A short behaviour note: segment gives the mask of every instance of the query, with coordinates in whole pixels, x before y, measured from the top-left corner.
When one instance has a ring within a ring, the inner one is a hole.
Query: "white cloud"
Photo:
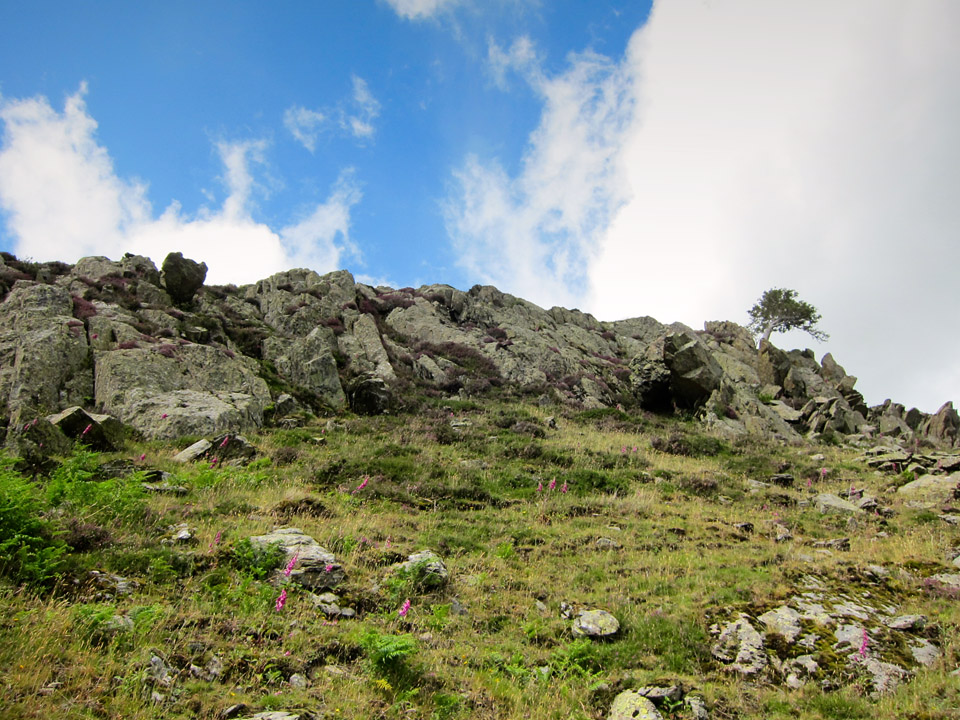
[[[633,198],[604,233],[599,256],[590,268],[592,292],[586,306],[605,319],[643,314],[698,326],[706,319],[746,320],[745,311],[768,286],[792,287],[821,310],[831,340],[816,351],[829,351],[860,379],[859,387],[873,404],[888,396],[929,411],[948,398],[960,400],[960,386],[952,358],[960,351],[960,341],[947,336],[956,302],[954,271],[960,261],[960,206],[955,202],[960,186],[960,87],[952,70],[960,65],[960,49],[951,30],[960,24],[960,5],[944,2],[916,3],[898,0],[871,3],[869,14],[856,2],[830,4],[765,2],[711,3],[680,0],[657,5],[648,25],[631,42],[640,108],[621,154]],[[783,346],[815,344],[805,335],[773,338]],[[937,350],[917,353],[930,340]]]
[[[321,273],[339,268],[343,257],[357,254],[349,240],[350,210],[360,199],[360,192],[350,173],[343,174],[326,200],[307,211],[301,221],[276,231],[252,218],[255,196],[264,192],[251,171],[251,165],[265,163],[266,141],[218,142],[217,149],[224,167],[223,183],[228,193],[220,208],[202,208],[195,217],[185,215],[178,204],[172,204],[158,217],[154,217],[143,183],[118,178],[106,149],[96,142],[96,122],[87,112],[83,98],[86,89],[83,85],[77,93],[67,98],[62,114],[53,109],[45,97],[0,102],[4,131],[0,155],[0,206],[6,213],[6,226],[16,241],[15,253],[36,259],[73,261],[90,254],[117,258],[127,251],[148,256],[158,263],[172,250],[209,264],[208,283],[251,282],[293,266],[307,266]]]
[[[500,74],[508,68],[519,70],[544,103],[540,124],[530,139],[519,176],[510,178],[498,163],[471,156],[455,174],[456,186],[445,207],[447,229],[457,249],[460,264],[474,277],[542,304],[576,305],[586,294],[587,268],[612,213],[625,201],[623,175],[617,156],[634,110],[631,99],[633,78],[620,66],[595,53],[571,54],[568,70],[555,77],[548,77],[539,69],[531,42],[522,38],[507,52],[491,47],[492,68]]]
[[[436,15],[441,11],[450,8],[459,1],[457,0],[386,0],[388,3],[398,15],[406,19],[415,20],[425,19]]]
[[[491,39],[488,46],[488,60],[489,70],[496,85],[502,89],[507,89],[506,75],[508,71],[512,70],[535,78],[535,82],[541,79],[539,68],[539,62],[533,42],[526,35],[516,39],[508,50],[504,51],[500,46]]]
[[[860,379],[859,387],[873,404],[888,396],[931,412],[949,397],[960,401],[960,377],[955,369],[960,340],[953,335],[960,228],[960,87],[953,70],[960,65],[960,49],[952,29],[960,25],[960,4],[877,0],[865,14],[860,3],[771,3],[761,0],[726,3],[674,0],[657,4],[647,25],[635,33],[623,58],[613,61],[591,54],[571,56],[570,69],[557,77],[544,77],[532,45],[522,39],[506,51],[492,44],[488,60],[493,78],[503,85],[508,70],[519,73],[543,99],[543,114],[516,175],[510,177],[495,160],[472,157],[455,174],[455,190],[446,207],[448,232],[471,277],[545,304],[575,304],[605,320],[645,314],[698,327],[707,319],[746,321],[746,310],[770,286],[792,287],[821,310],[830,341],[816,350],[831,353]],[[806,335],[775,336],[783,347],[814,345]]]
[[[349,100],[344,100],[327,109],[312,110],[296,105],[286,108],[283,118],[284,126],[307,150],[313,153],[321,133],[338,127],[344,132],[361,141],[369,140],[375,135],[374,122],[380,113],[381,106],[370,90],[367,81],[353,74],[352,79],[352,92]]]
[[[322,113],[299,106],[292,106],[284,112],[283,122],[288,131],[312,154],[315,150],[317,140],[327,117]]]
[[[341,115],[341,127],[349,132],[359,139],[367,139],[373,136],[374,132],[373,122],[380,114],[380,104],[372,94],[365,80],[356,76],[352,76],[353,90],[352,101],[348,110],[344,110]]]

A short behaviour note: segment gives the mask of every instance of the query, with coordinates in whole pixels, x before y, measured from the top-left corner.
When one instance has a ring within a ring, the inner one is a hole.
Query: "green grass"
[[[105,457],[82,450],[64,459],[50,477],[27,480],[6,464],[0,468],[0,658],[5,713],[14,718],[209,718],[240,702],[254,711],[306,709],[318,718],[604,718],[616,692],[644,684],[679,684],[702,695],[717,718],[947,717],[958,701],[953,669],[960,650],[957,600],[898,577],[873,592],[927,618],[946,659],[887,697],[874,700],[854,686],[825,693],[813,682],[800,690],[738,682],[711,659],[709,626],[739,611],[756,614],[785,600],[810,566],[808,542],[849,534],[854,550],[816,556],[816,573],[837,588],[847,588],[867,564],[903,566],[920,577],[945,570],[944,553],[958,538],[932,511],[907,508],[891,494],[882,499],[899,511],[890,520],[864,516],[857,531],[798,502],[810,496],[803,480],[825,466],[832,472],[816,489],[837,492],[855,483],[879,494],[891,480],[866,470],[855,452],[833,447],[797,448],[715,440],[688,421],[607,410],[574,412],[517,402],[432,400],[409,415],[336,418],[341,427],[327,430],[325,419],[303,428],[248,435],[262,455],[246,468],[177,465],[171,459],[176,447],[150,442]],[[357,617],[334,620],[317,611],[306,590],[290,584],[282,611],[272,573],[285,562],[280,552],[254,549],[246,539],[282,525],[300,527],[337,556],[349,575],[336,592]],[[149,455],[139,466],[168,471],[187,495],[147,494],[138,476],[105,480],[97,470],[104,461],[136,458]],[[574,638],[561,604],[612,611],[622,625],[618,637],[602,642]],[[449,584],[436,587],[390,567],[424,547],[440,553],[450,572]],[[775,473],[784,465],[798,478],[795,488],[753,493],[745,481]],[[118,574],[136,584],[128,595],[90,581],[90,570]],[[176,678],[170,687],[150,679],[152,655],[162,658]],[[172,545],[170,526],[185,522],[194,530],[195,542]],[[773,521],[785,522],[798,538],[785,546],[772,540]],[[732,528],[745,520],[755,525],[752,535]],[[684,717],[678,708],[663,707],[665,717]],[[827,456],[821,463],[808,459],[814,450]],[[548,429],[547,415],[556,415],[557,429]]]

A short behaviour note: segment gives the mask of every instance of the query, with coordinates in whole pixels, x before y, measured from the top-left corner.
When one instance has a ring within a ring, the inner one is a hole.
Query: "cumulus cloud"
[[[171,251],[181,251],[209,265],[208,283],[251,282],[292,266],[304,266],[323,272],[339,268],[343,257],[357,254],[349,239],[350,209],[360,200],[360,189],[350,172],[341,175],[328,198],[306,212],[300,220],[277,231],[252,218],[255,196],[261,191],[251,167],[263,163],[268,144],[261,140],[216,143],[224,169],[222,180],[227,194],[220,208],[203,208],[191,217],[175,202],[155,218],[143,183],[118,178],[107,150],[96,142],[96,122],[88,113],[84,101],[85,85],[66,100],[63,112],[57,112],[44,97],[3,101],[0,107],[4,130],[0,154],[0,203],[18,255],[44,260],[74,261],[85,255],[105,255],[116,259],[126,252],[147,255],[159,263]]]
[[[522,37],[507,51],[491,46],[491,69],[501,77],[508,69],[517,70],[544,102],[540,124],[531,137],[519,175],[511,178],[496,160],[470,156],[455,174],[455,185],[445,205],[446,227],[458,253],[459,262],[471,276],[542,304],[576,305],[586,294],[587,269],[613,212],[625,201],[623,171],[618,156],[633,114],[633,76],[621,65],[593,52],[571,55],[568,69],[551,78],[541,70],[531,41]]]
[[[706,319],[746,320],[745,311],[770,286],[792,287],[821,310],[831,341],[816,350],[831,353],[861,380],[858,386],[873,404],[889,397],[931,411],[949,397],[960,401],[960,384],[952,358],[960,349],[960,342],[943,336],[956,298],[952,271],[960,261],[960,209],[955,200],[960,189],[960,87],[952,70],[960,65],[960,50],[950,29],[960,24],[960,6],[946,2],[914,3],[901,0],[874,2],[866,14],[858,3],[832,3],[828,15],[817,3],[708,3],[680,0],[656,5],[649,23],[632,41],[639,109],[620,155],[632,197],[603,234],[599,253],[589,270],[592,291],[585,305],[603,319],[645,314],[698,326]],[[812,345],[806,335],[775,336],[774,341],[786,347]],[[936,352],[917,353],[912,338],[938,338]]]
[[[452,7],[459,0],[386,0],[396,13],[403,18],[413,20],[419,20],[429,18],[434,16],[443,10]]]
[[[494,80],[505,87],[509,72],[518,73],[543,100],[542,118],[530,138],[520,171],[512,176],[494,159],[471,157],[457,171],[445,214],[450,237],[472,279],[492,283],[544,305],[573,303],[605,320],[643,315],[700,326],[707,319],[747,320],[746,311],[767,287],[791,287],[821,310],[830,341],[816,350],[829,351],[861,380],[858,386],[872,404],[889,397],[931,411],[949,397],[960,401],[960,379],[953,359],[960,345],[949,333],[956,301],[954,270],[960,263],[960,141],[960,87],[953,70],[960,65],[960,48],[951,29],[960,25],[960,4],[879,0],[865,14],[858,3],[832,3],[828,14],[820,3],[670,1],[656,4],[648,23],[633,34],[623,58],[608,59],[589,53],[571,56],[567,72],[545,77],[533,45],[524,39],[505,49],[491,44],[488,67]],[[784,347],[814,345],[809,337],[795,334],[773,338]],[[918,352],[929,339],[937,350]]]
[[[283,120],[285,128],[309,151],[313,153],[315,149],[317,140],[327,117],[323,113],[295,105],[285,110]]]

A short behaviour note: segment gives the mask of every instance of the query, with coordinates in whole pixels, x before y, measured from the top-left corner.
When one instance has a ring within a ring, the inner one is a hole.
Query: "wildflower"
[[[292,571],[298,560],[299,555],[296,551],[288,563],[284,571],[284,575],[287,577],[291,576]]]
[[[410,608],[410,602],[409,598],[404,601],[402,607],[398,611],[398,616],[402,617],[406,616]]]
[[[627,448],[626,446],[622,446],[621,449],[621,453],[623,454],[627,453]]]
[[[555,490],[556,486],[556,479],[552,478],[548,486],[551,491]]]
[[[146,456],[146,454],[144,453],[142,453],[139,458],[139,461],[142,462],[145,460]]]
[[[369,476],[364,476],[362,482],[355,489],[352,494],[355,494],[360,491],[364,489],[367,485],[369,480]]]
[[[331,573],[334,568],[334,564],[327,564],[325,567],[325,572],[329,573],[330,571]]]
[[[210,546],[212,548],[219,544],[220,541],[222,536],[222,531],[218,530],[213,541]]]
[[[286,601],[287,593],[285,587],[277,598],[275,606],[277,612],[281,611],[284,606]]]
[[[812,487],[812,480],[808,478],[807,483],[807,487],[810,488]]]
[[[91,335],[91,339],[96,339],[98,338],[98,334],[96,333],[95,333]]]
[[[221,448],[225,447],[229,442],[231,436],[227,435],[226,435],[223,440],[219,446]]]
[[[542,493],[543,491],[543,484],[541,479],[538,483],[537,490],[538,493]]]
[[[214,457],[212,461],[209,466],[211,469],[215,467],[219,460],[218,457]]]
[[[868,632],[864,627],[862,634],[862,638],[860,646],[856,655],[858,661],[862,661],[865,659],[869,642]]]
[[[391,541],[389,536],[388,536],[385,541],[384,546],[385,549],[389,549],[391,546]]]
[[[168,418],[168,414],[167,413],[163,413],[162,415],[161,413],[161,419],[165,419]]]
[[[637,453],[638,451],[638,446],[633,446],[632,451],[633,453]]]
[[[566,480],[561,487],[561,492],[563,493],[567,493],[568,491],[568,486]]]
[[[81,436],[85,436],[92,428],[92,423],[87,425],[81,434]]]

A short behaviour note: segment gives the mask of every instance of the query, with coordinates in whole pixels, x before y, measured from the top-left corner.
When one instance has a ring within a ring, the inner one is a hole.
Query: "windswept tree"
[[[796,329],[806,332],[819,341],[823,341],[830,336],[815,327],[821,316],[815,307],[806,302],[798,300],[796,291],[788,289],[774,288],[764,292],[758,302],[749,310],[750,322],[747,327],[754,332],[761,334],[761,340],[768,340],[773,332],[783,332]]]

